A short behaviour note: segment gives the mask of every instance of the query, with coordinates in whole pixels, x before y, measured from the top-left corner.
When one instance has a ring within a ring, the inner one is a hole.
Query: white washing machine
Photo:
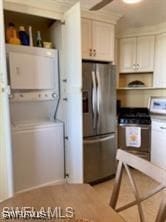
[[[63,124],[60,122],[50,122],[52,121],[44,122],[31,122],[15,122],[12,127],[13,156],[14,190],[16,192],[24,190],[42,186],[48,184],[64,182],[64,157]]]

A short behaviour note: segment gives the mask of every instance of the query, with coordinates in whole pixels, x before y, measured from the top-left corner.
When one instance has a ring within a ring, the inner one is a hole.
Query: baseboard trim
[[[50,182],[36,186],[34,186],[29,188],[23,189],[19,191],[14,192],[14,196],[16,194],[18,194],[29,191],[40,188],[47,186],[51,186],[55,185],[62,184],[66,183],[66,180],[64,179],[60,179],[62,180],[58,180]]]
[[[97,184],[105,182],[114,178],[115,178],[115,174],[112,174],[112,175],[99,179],[89,182],[85,182],[87,183],[93,186],[93,185],[97,185]]]

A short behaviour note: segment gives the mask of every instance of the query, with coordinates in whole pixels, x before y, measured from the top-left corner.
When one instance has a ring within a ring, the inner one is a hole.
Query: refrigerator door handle
[[[97,113],[96,110],[96,80],[95,73],[93,70],[91,74],[92,76],[92,106],[93,120],[93,127],[95,130],[96,126]]]
[[[99,73],[100,72],[96,71],[96,76],[97,84],[97,88],[96,92],[97,96],[96,95],[97,99],[97,115],[99,115],[100,111],[100,89],[101,91],[100,82],[100,78]]]
[[[105,141],[115,138],[115,134],[111,134],[111,135],[99,138],[93,139],[89,139],[85,140],[87,139],[83,140],[84,145],[85,144],[91,144]]]

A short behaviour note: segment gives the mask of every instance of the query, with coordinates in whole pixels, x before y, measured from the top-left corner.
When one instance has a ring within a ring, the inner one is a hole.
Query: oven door
[[[119,124],[118,129],[118,147],[122,149],[126,150],[130,152],[138,152],[142,153],[147,152],[145,153],[150,153],[151,141],[151,127],[150,125],[128,124]],[[140,127],[141,129],[141,145],[142,146],[138,147],[127,146],[126,135],[126,128],[129,127]]]

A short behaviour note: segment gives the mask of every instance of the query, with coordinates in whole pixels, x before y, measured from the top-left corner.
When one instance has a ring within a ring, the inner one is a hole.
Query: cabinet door
[[[65,122],[66,128],[66,136],[69,138],[66,141],[65,162],[66,168],[66,172],[69,176],[69,182],[76,183],[83,183],[83,142],[82,137],[83,139],[82,126],[82,96],[81,92],[82,84],[82,72],[81,65],[82,67],[81,44],[81,28],[80,23],[81,25],[80,8],[80,3],[76,3],[65,15],[64,37],[65,51],[65,73],[67,73],[67,79],[66,90],[67,100],[65,108],[66,108],[65,112],[66,116]]]
[[[156,44],[156,48],[155,63],[154,80],[154,87],[161,87],[165,88],[166,86],[166,64],[165,60],[166,56],[166,33],[165,33],[157,36]]]
[[[6,64],[5,57],[6,59],[5,52],[4,30],[3,15],[3,7],[2,2],[4,1],[0,1],[0,21],[1,19],[0,26],[0,130],[0,181],[0,201],[1,201],[13,195],[13,189],[12,168],[12,156],[11,152],[10,133],[10,129],[9,110],[9,105],[7,87],[7,79]]]
[[[81,19],[82,29],[82,55],[83,59],[90,59],[92,54],[91,55],[92,51],[92,21],[88,19],[83,19],[85,18]]]
[[[154,51],[155,37],[153,36],[146,36],[142,37],[138,37],[137,40],[137,71],[140,72],[153,72],[154,66]]]
[[[136,72],[136,38],[125,38],[120,40],[120,72],[123,73],[129,73]]]
[[[93,22],[92,28],[93,42],[93,56],[95,60],[110,61],[114,61],[114,25],[102,22],[94,21]]]

